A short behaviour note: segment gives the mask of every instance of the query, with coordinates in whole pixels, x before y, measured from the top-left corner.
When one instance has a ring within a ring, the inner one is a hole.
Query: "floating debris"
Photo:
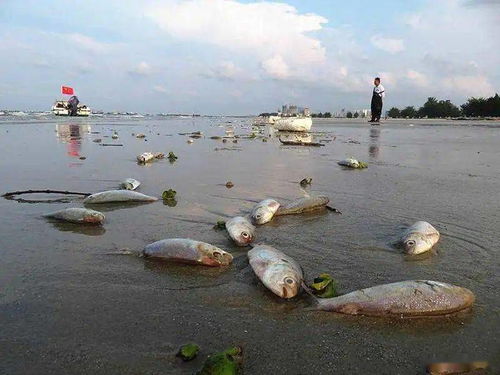
[[[226,181],[226,185],[225,183],[226,188],[230,189],[230,188],[234,187],[234,185],[232,181],[228,181],[227,183]]]
[[[338,162],[339,165],[353,169],[363,169],[368,167],[368,164],[364,162],[356,160],[357,159],[351,158],[347,158],[349,159],[345,159]]]
[[[200,349],[198,345],[190,343],[185,345],[181,346],[176,356],[181,358],[184,361],[190,361],[196,357]]]
[[[121,188],[127,190],[135,190],[139,187],[141,183],[139,181],[132,178],[128,178],[124,180],[120,185]]]
[[[236,375],[240,373],[241,366],[242,362],[242,354],[243,352],[241,347],[235,347],[228,349],[223,352],[211,355],[207,359],[204,364],[201,370],[197,372],[197,375]]]
[[[174,153],[174,152],[170,151],[167,157],[171,163],[175,162],[178,158]]]
[[[305,178],[301,180],[299,184],[302,186],[304,186],[311,185],[312,181],[312,178],[308,177],[310,178]]]
[[[165,200],[175,199],[177,191],[176,193],[176,191],[172,189],[168,189],[162,193],[162,199]]]
[[[321,273],[318,277],[314,279],[313,283],[310,286],[312,293],[319,298],[330,298],[334,297],[338,295],[337,288],[338,290],[337,282],[333,279],[332,279],[330,275],[326,273]]]

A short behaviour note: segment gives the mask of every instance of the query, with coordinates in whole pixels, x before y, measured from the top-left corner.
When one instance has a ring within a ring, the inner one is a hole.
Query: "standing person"
[[[385,88],[381,85],[379,76],[374,79],[374,86],[373,93],[371,103],[371,120],[368,122],[379,122],[380,120],[383,104],[383,100],[382,100],[385,96]]]

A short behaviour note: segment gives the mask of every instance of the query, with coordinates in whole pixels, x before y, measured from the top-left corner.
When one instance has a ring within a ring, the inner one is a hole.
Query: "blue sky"
[[[500,34],[500,1],[492,0],[339,1],[315,0],[272,1],[228,0],[99,1],[95,0],[68,1],[2,0],[0,12],[0,108],[47,110],[59,93],[61,84],[73,86],[82,101],[93,108],[107,111],[172,112],[220,114],[249,114],[273,110],[285,102],[311,107],[315,111],[335,111],[342,108],[359,109],[369,107],[372,77],[380,75],[387,91],[386,106],[420,105],[429,96],[450,99],[458,104],[463,103],[467,97],[493,95],[500,87],[500,52],[497,39]]]

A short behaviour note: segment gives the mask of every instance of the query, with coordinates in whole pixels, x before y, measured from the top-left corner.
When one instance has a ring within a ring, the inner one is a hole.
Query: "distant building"
[[[311,113],[310,108],[306,108],[308,107],[304,108],[302,112],[304,116],[311,116]]]

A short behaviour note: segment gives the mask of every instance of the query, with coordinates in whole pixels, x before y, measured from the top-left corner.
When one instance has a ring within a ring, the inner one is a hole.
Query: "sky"
[[[463,104],[468,97],[489,96],[500,90],[500,0],[392,0],[382,1],[360,0],[288,0],[284,1],[218,0],[70,0],[0,0],[0,109],[48,110],[60,93],[60,85],[73,86],[81,102],[97,110],[157,113],[249,114],[271,111],[286,103],[310,107],[314,112],[369,108],[374,77],[379,75],[386,90],[385,107],[421,106],[429,95]]]

